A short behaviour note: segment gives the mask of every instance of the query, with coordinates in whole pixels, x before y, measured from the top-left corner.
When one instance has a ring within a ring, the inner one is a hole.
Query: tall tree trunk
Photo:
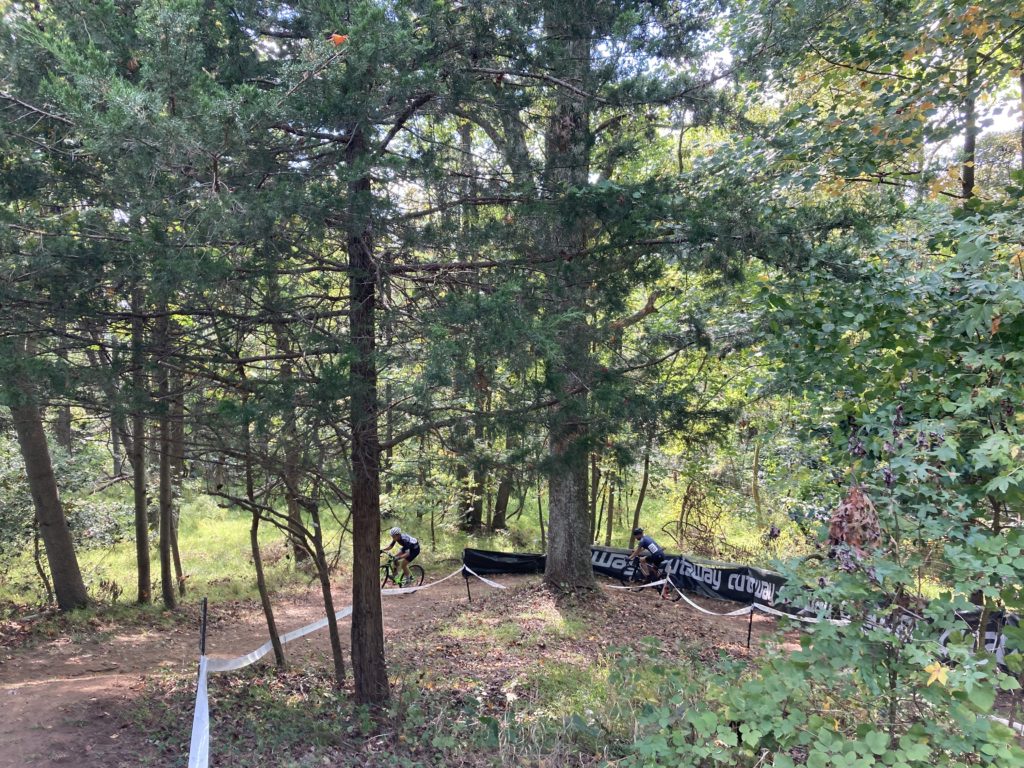
[[[56,406],[56,417],[54,421],[54,436],[58,444],[70,455],[73,451],[71,407],[63,404]]]
[[[57,443],[69,454],[73,453],[72,418],[70,405],[62,404],[56,406],[56,417],[54,421],[54,437]],[[63,348],[63,343],[66,332],[65,320],[61,319],[57,321],[56,331],[60,338],[60,347],[56,355],[67,365],[68,360],[67,350]]]
[[[549,480],[549,526],[545,582],[560,589],[589,588],[595,583],[591,561],[591,534],[587,503],[588,469],[588,403],[584,385],[590,374],[590,331],[584,318],[570,321],[559,340],[562,356],[552,372],[558,387],[559,402],[551,417],[549,448],[552,462]],[[553,96],[554,104],[545,133],[545,187],[557,198],[572,189],[585,189],[589,180],[589,107],[580,92],[559,86]],[[586,88],[590,69],[591,33],[587,16],[577,7],[552,0],[545,6],[544,33],[551,46],[559,46],[556,59],[561,66],[552,74],[582,90]],[[580,256],[587,244],[587,224],[578,215],[566,216],[551,225],[549,250],[559,257],[550,276],[557,299],[556,312],[571,313],[585,304],[586,268]]]
[[[176,368],[170,373],[171,398],[170,407],[170,436],[169,453],[172,495],[170,534],[172,558],[175,578],[180,596],[186,596],[186,582],[182,567],[178,539],[181,494],[184,477],[185,453],[184,442],[185,438],[184,423],[184,378],[181,371]]]
[[[131,305],[132,315],[131,331],[132,393],[132,436],[129,451],[133,474],[134,510],[137,571],[137,600],[141,605],[152,601],[151,585],[151,569],[149,543],[146,462],[144,402],[146,398],[146,377],[144,367],[144,322],[142,316],[143,303],[140,289],[135,289],[132,293]]]
[[[23,459],[40,535],[43,541],[58,606],[64,612],[84,607],[89,603],[69,528],[59,496],[41,414],[31,382],[26,374],[17,374],[9,400],[13,423]],[[31,348],[27,346],[15,353],[17,357],[30,356]]]
[[[171,410],[169,377],[167,364],[170,351],[169,328],[166,301],[158,305],[158,316],[155,328],[155,343],[158,356],[156,372],[157,393],[159,408],[158,438],[159,476],[159,544],[162,600],[167,609],[176,608],[172,558],[172,515],[173,493],[171,473]]]
[[[608,487],[608,514],[606,523],[605,540],[605,546],[611,546],[616,505],[616,485],[615,487],[616,476],[614,472],[610,475]]]
[[[314,501],[304,504],[312,519],[314,554],[316,568],[324,602],[335,673],[335,684],[338,689],[343,688],[345,679],[345,668],[330,582],[328,559],[323,544],[322,530],[318,504]],[[374,571],[374,582],[377,587],[378,601],[380,588]],[[353,636],[355,619],[355,607],[353,603]],[[383,649],[382,647],[380,660],[383,667]],[[354,573],[353,593],[355,591],[355,582],[356,578]],[[353,642],[353,659],[355,660],[355,647]],[[355,678],[355,661],[353,661],[353,673]],[[358,677],[356,682],[358,698]],[[362,701],[359,703],[374,703]]]
[[[293,365],[288,357],[291,353],[291,343],[282,319],[278,317],[273,323],[277,351],[282,357],[279,376],[282,389],[286,394],[287,402],[285,411],[282,438],[285,444],[284,466],[286,503],[288,512],[289,538],[294,563],[300,567],[308,563],[309,557],[302,529],[301,507],[297,500],[293,489],[298,488],[298,469],[300,449],[297,433],[296,414],[293,389]],[[271,283],[270,291],[275,305],[280,295],[275,275]]]
[[[642,507],[645,497],[649,480],[650,455],[651,451],[651,443],[649,440],[644,455],[644,460],[642,480],[633,516],[632,525],[630,529],[630,537],[632,537],[632,531],[639,527],[640,516]]]
[[[378,429],[377,371],[375,355],[376,272],[371,235],[372,196],[369,175],[363,175],[349,183],[348,257],[349,261],[351,364],[351,445],[353,544],[353,609],[351,631],[351,649],[356,703],[378,705],[387,702],[390,697],[384,650],[381,598],[378,579],[380,536],[380,452]],[[348,168],[359,168],[369,150],[362,128],[356,126],[345,149]]]
[[[507,516],[508,506],[513,486],[513,474],[511,468],[505,470],[497,488],[491,525],[491,530],[497,531],[507,528]]]

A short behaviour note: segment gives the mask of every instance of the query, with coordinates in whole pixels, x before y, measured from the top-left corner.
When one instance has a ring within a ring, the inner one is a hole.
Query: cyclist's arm
[[[394,547],[397,542],[393,541],[385,548],[381,548],[381,552],[386,552],[390,550]]]

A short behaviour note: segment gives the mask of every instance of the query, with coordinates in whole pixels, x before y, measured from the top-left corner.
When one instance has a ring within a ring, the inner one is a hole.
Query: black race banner
[[[755,602],[770,606],[774,605],[776,596],[786,581],[781,575],[754,567],[702,562],[677,555],[666,557],[663,567],[678,588],[708,597],[747,604]],[[542,573],[545,565],[545,555],[507,553],[473,549],[464,549],[463,563],[478,574],[521,573]],[[617,578],[628,565],[630,551],[625,549],[592,546],[592,562],[595,572]]]

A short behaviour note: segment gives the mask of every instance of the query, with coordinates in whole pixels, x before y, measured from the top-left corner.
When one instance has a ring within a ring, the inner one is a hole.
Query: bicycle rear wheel
[[[409,566],[410,578],[409,582],[404,586],[421,586],[425,579],[425,572],[423,568],[417,564],[413,564]]]

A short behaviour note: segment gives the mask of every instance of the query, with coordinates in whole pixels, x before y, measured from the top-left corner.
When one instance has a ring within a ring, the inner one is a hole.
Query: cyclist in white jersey
[[[418,539],[402,532],[398,526],[391,528],[389,532],[392,538],[391,544],[387,547],[381,550],[382,553],[392,549],[397,544],[401,546],[399,552],[394,558],[400,562],[403,572],[403,576],[399,586],[410,579],[409,564],[420,554],[420,545]]]

